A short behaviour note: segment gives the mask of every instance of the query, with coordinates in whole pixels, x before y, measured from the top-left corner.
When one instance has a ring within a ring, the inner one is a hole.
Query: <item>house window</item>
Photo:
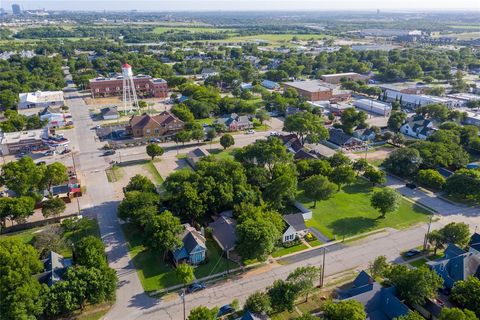
[[[99,89],[97,88],[96,87],[95,92],[99,92]]]
[[[116,87],[116,90],[119,91],[120,89],[120,87]]]
[[[107,91],[105,92],[109,92],[110,90],[111,89],[107,87],[105,90]]]
[[[151,133],[151,130],[150,129],[146,129],[146,133],[149,134]]]
[[[155,128],[154,131],[155,134],[159,134],[159,129],[157,128]]]

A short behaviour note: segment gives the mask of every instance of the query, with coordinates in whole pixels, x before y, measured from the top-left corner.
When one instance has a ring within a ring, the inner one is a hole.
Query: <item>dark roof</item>
[[[207,74],[214,73],[218,72],[213,68],[203,68],[201,72],[203,74]]]
[[[268,316],[261,316],[254,314],[249,311],[246,311],[240,319],[241,320],[265,320],[269,319]]]
[[[467,277],[472,275],[480,278],[480,254],[471,252],[465,252],[457,247],[450,244],[445,253],[445,257],[433,261],[427,262],[427,265],[439,275],[443,278],[444,282],[443,284],[445,288],[452,289],[455,283],[458,281],[467,279]]]
[[[297,231],[300,231],[308,229],[307,228],[302,214],[289,214],[283,216],[284,220],[286,221],[288,225],[292,227]]]
[[[210,154],[207,150],[200,148],[196,148],[188,153],[186,159],[189,164],[193,167],[195,167],[196,163],[203,157],[211,155]]]
[[[236,220],[226,217],[222,216],[214,222],[209,224],[212,229],[212,234],[214,238],[218,243],[223,250],[227,251],[235,247],[236,239],[235,226],[236,228]]]
[[[480,235],[479,233],[475,233],[471,236],[469,244],[470,248],[472,248],[478,251],[480,251]]]
[[[63,185],[53,186],[51,189],[52,195],[56,195],[68,193],[70,192],[70,186],[69,188],[68,184]]]
[[[337,293],[340,299],[346,299],[360,294],[369,291],[373,289],[373,284],[375,281],[369,274],[362,270],[352,283],[352,287],[348,289],[344,290],[339,290]]]
[[[188,253],[192,252],[197,246],[200,246],[206,249],[205,240],[198,232],[192,231],[188,231],[190,232],[187,232],[183,239],[184,246]]]
[[[294,158],[297,159],[317,159],[319,158],[315,155],[306,151],[304,150],[306,149],[301,149],[295,153]]]
[[[46,259],[44,261],[43,259],[45,270],[43,275],[42,273],[42,277],[46,283],[50,286],[59,281],[65,272],[68,267],[72,265],[72,259],[66,259],[61,255],[53,251],[50,251]]]
[[[353,139],[353,137],[343,132],[343,130],[334,128],[330,128],[332,129],[329,129],[329,137],[328,141],[329,141],[337,145],[342,146],[347,143],[350,139]]]
[[[102,108],[101,111],[102,116],[115,115],[119,115],[119,113],[117,109],[117,107],[105,107],[107,108]]]
[[[46,107],[40,112],[39,113],[40,116],[48,114],[57,113],[61,113],[61,109],[60,108],[56,108],[49,106],[47,107]]]

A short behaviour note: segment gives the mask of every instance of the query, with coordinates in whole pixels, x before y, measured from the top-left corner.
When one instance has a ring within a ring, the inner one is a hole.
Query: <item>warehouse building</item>
[[[387,117],[390,115],[392,107],[389,103],[385,103],[369,99],[358,99],[360,100],[356,100],[353,104],[356,108],[363,110],[367,112]]]
[[[35,91],[37,92],[20,93],[19,98],[18,109],[43,108],[55,106],[59,107],[64,105],[64,98],[63,91]]]
[[[15,154],[21,152],[34,150],[41,147],[45,145],[43,138],[48,137],[48,133],[46,129],[39,129],[37,130],[33,130],[17,132],[0,132],[0,148],[2,155]]]
[[[317,80],[310,80],[308,81],[302,81],[288,82],[284,83],[284,89],[286,90],[292,88],[296,90],[299,95],[303,97],[309,101],[343,101],[347,100],[351,98],[351,91],[347,90],[339,90],[334,88],[330,85],[321,81]]]
[[[368,79],[368,77],[357,73],[351,72],[347,72],[349,73],[343,73],[331,74],[323,75],[319,78],[324,81],[331,84],[339,84],[341,81],[343,79],[351,81],[355,81],[359,80],[364,81]]]

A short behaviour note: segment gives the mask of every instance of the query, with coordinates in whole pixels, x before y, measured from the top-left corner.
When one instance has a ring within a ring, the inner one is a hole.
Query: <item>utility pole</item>
[[[182,294],[183,308],[183,319],[186,320],[186,313],[185,298],[185,288],[184,286]]]
[[[323,247],[323,262],[321,271],[320,280],[320,287],[323,287],[324,285],[325,266],[326,249],[327,248]]]
[[[73,149],[71,153],[72,158],[73,166],[75,174],[77,178],[78,181],[78,175],[76,169],[76,164],[75,162]],[[74,197],[76,198],[77,205],[78,215],[80,215],[80,209],[79,198],[78,196]]]
[[[433,217],[433,213],[432,215],[431,213],[428,225],[427,231],[425,235],[423,249],[424,251],[427,250],[428,236],[430,232],[431,225]]]

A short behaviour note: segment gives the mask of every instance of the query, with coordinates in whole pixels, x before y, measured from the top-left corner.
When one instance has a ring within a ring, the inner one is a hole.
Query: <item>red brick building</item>
[[[126,126],[126,131],[131,134],[136,138],[165,137],[171,136],[184,129],[184,123],[172,113],[168,111],[166,111],[156,115],[143,114],[138,116],[134,115],[130,120],[128,126]]]
[[[138,75],[133,77],[133,79],[136,89],[137,94],[141,97],[147,97],[166,98],[168,95],[168,84],[164,79],[156,78],[146,75]],[[89,80],[90,91],[93,98],[119,95],[123,95],[123,76],[118,76],[113,78],[107,78],[101,77]]]

